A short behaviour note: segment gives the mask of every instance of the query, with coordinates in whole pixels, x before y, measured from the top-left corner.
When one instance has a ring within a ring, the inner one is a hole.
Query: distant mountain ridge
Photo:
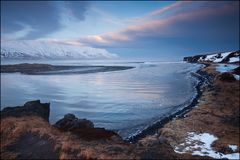
[[[21,41],[9,41],[1,42],[1,59],[110,59],[115,58],[118,56],[115,54],[110,53],[104,49],[94,48],[85,46],[81,46],[64,44],[55,43],[44,41],[24,40]]]
[[[238,51],[224,52],[222,52],[209,54],[205,54],[192,56],[184,57],[183,61],[194,62],[206,62],[223,63],[235,63],[239,62],[240,54],[240,50],[236,50]]]

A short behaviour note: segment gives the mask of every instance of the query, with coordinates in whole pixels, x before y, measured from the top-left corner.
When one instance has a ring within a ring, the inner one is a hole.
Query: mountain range
[[[28,40],[22,40],[20,41],[2,41],[1,44],[1,59],[110,59],[115,58],[118,56],[115,54],[109,53],[107,50],[103,49],[89,47],[85,46],[77,45],[72,45],[59,43],[55,43],[46,41]]]

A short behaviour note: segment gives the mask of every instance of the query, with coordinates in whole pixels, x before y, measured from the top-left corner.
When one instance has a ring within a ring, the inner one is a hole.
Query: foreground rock
[[[48,103],[45,104],[38,101],[31,101],[24,104],[24,106],[10,107],[4,108],[1,112],[1,159],[72,159],[90,159],[101,158],[105,159],[121,157],[121,158],[126,159],[133,157],[138,158],[134,152],[130,152],[133,146],[125,142],[115,133],[113,131],[109,131],[102,128],[95,128],[91,121],[84,119],[79,119],[72,114],[67,114],[53,126],[48,123],[49,113],[50,109]]]
[[[55,127],[64,132],[70,131],[71,132],[76,135],[80,138],[88,140],[107,139],[119,139],[120,141],[121,137],[119,135],[112,131],[104,129],[105,128],[94,128],[94,124],[90,121],[86,119],[79,119],[72,114],[66,114],[63,118],[56,122]]]
[[[94,124],[90,121],[86,119],[79,119],[72,114],[66,114],[63,118],[56,122],[56,123],[57,124],[53,125],[61,130],[66,131],[73,131],[79,129],[85,129],[94,128]]]
[[[1,112],[1,117],[2,119],[6,117],[16,117],[33,116],[37,116],[41,117],[47,121],[49,121],[50,107],[50,103],[40,103],[40,100],[35,100],[37,101],[30,101],[26,103],[22,106],[12,107],[8,107],[4,108]]]
[[[240,66],[236,68],[235,68],[232,73],[235,74],[240,75]]]
[[[23,106],[5,108],[1,112],[1,154],[0,152],[1,159],[154,159],[179,158],[178,154],[174,153],[171,146],[165,141],[159,141],[156,139],[150,139],[138,142],[133,144],[123,141],[117,133],[103,128],[94,128],[94,124],[90,121],[85,119],[80,119],[71,113],[66,115],[54,125],[49,124],[47,114],[49,117],[49,104],[44,104],[38,100],[28,102]]]

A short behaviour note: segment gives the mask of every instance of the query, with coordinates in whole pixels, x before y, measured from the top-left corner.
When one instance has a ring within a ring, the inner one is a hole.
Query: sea
[[[116,132],[125,139],[140,133],[151,125],[173,114],[189,105],[196,96],[197,92],[196,87],[199,82],[198,78],[192,75],[204,65],[182,62],[142,61],[97,61],[65,60],[46,61],[27,61],[27,63],[43,63],[56,65],[83,66],[132,66],[132,69],[104,72],[78,74],[30,75],[18,73],[1,73],[1,109],[6,107],[23,105],[25,102],[39,99],[43,103],[50,103],[50,122],[53,124],[60,119],[67,113],[73,113],[79,118],[85,118],[90,120],[94,123],[95,127],[101,127],[112,130]],[[2,61],[1,64],[8,64],[23,63],[23,61]]]

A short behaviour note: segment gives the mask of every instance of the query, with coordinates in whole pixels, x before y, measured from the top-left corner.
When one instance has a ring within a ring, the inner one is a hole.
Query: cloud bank
[[[207,30],[209,26],[207,23],[211,21],[218,20],[219,18],[237,13],[239,10],[239,5],[236,4],[240,2],[220,3],[219,1],[220,5],[215,5],[214,6],[215,2],[200,2],[198,7],[194,2],[187,2],[184,1],[180,2],[176,2],[170,5],[153,11],[147,14],[145,17],[138,21],[142,23],[135,25],[131,25],[121,30],[114,32],[110,32],[100,35],[94,35],[78,39],[79,42],[95,46],[105,46],[103,47],[112,46],[119,46],[119,42],[124,44],[142,39],[154,38],[155,37],[159,38],[172,37],[186,37],[192,34],[199,32],[191,28],[190,31],[187,25],[192,26],[194,22],[196,26],[202,26],[198,28],[200,33]],[[222,21],[216,22],[213,27],[217,30],[221,26],[226,27],[228,24],[221,25]],[[172,11],[178,11],[165,17],[161,18],[154,18]],[[239,22],[236,21],[236,26],[239,26]],[[179,7],[181,9],[179,12]]]
[[[80,21],[84,20],[86,11],[89,3],[82,1],[83,2],[66,1],[68,2],[62,1],[57,2],[53,1],[1,1],[1,33],[3,33],[1,39],[10,39],[14,40],[19,39],[36,39],[42,37],[51,33],[63,27],[63,21],[69,19],[74,18]],[[25,32],[23,33],[19,37],[19,32]],[[64,18],[65,15],[69,17]]]
[[[195,52],[216,51],[223,51],[239,49],[239,1],[221,1],[217,2],[213,1],[204,1],[146,2],[131,3],[123,2],[78,2],[73,1],[67,2],[63,1],[59,1],[16,2],[1,1],[2,26],[1,24],[1,41],[12,40],[41,40],[50,43],[56,43],[65,45],[80,46],[88,46],[94,48],[102,48],[114,53],[126,56],[131,55],[137,57],[144,53],[147,56],[166,56],[166,52],[174,57]]]

